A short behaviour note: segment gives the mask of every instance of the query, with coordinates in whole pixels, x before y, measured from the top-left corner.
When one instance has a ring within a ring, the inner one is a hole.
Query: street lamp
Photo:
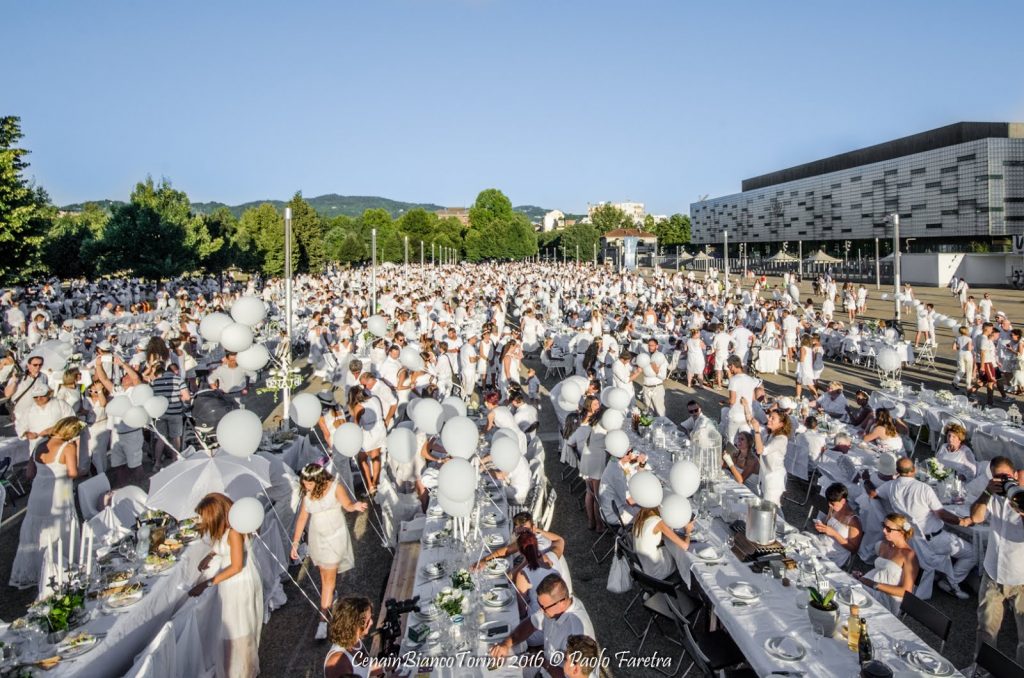
[[[420,260],[421,267],[423,266],[425,261],[424,252],[424,248],[425,246],[423,241],[421,239],[420,244]]]
[[[901,320],[901,304],[899,299],[897,298],[900,293],[901,283],[900,279],[901,275],[901,271],[899,233],[899,228],[900,218],[897,212],[886,217],[886,221],[891,221],[893,228],[893,260],[894,290],[893,299],[895,311],[894,317],[897,322]]]
[[[371,278],[372,282],[371,314],[376,313],[376,308],[377,286],[376,275],[377,257],[376,246],[377,230],[375,227],[371,232],[372,254],[372,274]]]
[[[728,297],[730,289],[729,274],[729,259],[728,236],[728,231],[723,229],[724,257],[725,292],[726,297]]]
[[[286,422],[289,415],[291,397],[289,381],[292,360],[292,349],[291,345],[293,328],[292,323],[293,292],[292,285],[292,211],[291,207],[285,207],[284,218],[285,258],[284,265],[286,333],[285,346],[283,357],[283,366],[285,371],[283,395],[283,416]]]
[[[405,236],[404,241],[404,263],[407,267],[409,263],[409,240],[408,236]]]

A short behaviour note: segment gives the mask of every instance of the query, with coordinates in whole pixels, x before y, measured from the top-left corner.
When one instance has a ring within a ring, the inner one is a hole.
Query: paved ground
[[[605,590],[608,562],[598,565],[589,551],[594,536],[588,529],[576,499],[560,479],[561,468],[558,462],[555,417],[549,406],[542,410],[541,432],[547,449],[547,471],[560,497],[552,529],[567,538],[567,557],[578,597],[583,600],[595,625],[598,638],[609,654],[636,651],[637,640],[622,626],[622,613],[633,594],[613,595]],[[264,676],[320,676],[326,645],[312,640],[316,622],[314,609],[287,583],[288,603],[274,613],[264,631],[259,651]],[[364,514],[349,520],[359,566],[339,579],[338,589],[340,593],[366,595],[379,604],[390,566],[390,553],[381,547]],[[976,600],[960,601],[937,590],[931,602],[954,621],[954,631],[944,653],[958,666],[970,664],[975,634]],[[717,415],[725,391],[693,390],[672,381],[668,395],[669,418],[682,420],[686,401],[695,397],[709,415]],[[939,332],[940,351],[936,372],[909,368],[904,379],[923,382],[931,388],[947,388],[952,376],[951,332],[943,327]],[[17,544],[20,519],[15,517],[0,529],[0,581],[7,582]],[[878,384],[866,370],[829,364],[822,378],[839,380],[851,387],[875,388]],[[0,618],[9,620],[23,613],[33,594],[3,587],[0,597]],[[1024,291],[991,290],[997,309],[1006,311],[1012,319],[1024,320]],[[921,299],[935,303],[937,311],[959,317],[955,301],[946,290],[916,290]],[[678,657],[678,649],[654,631],[644,647],[644,654],[657,652],[662,656]],[[878,291],[871,290],[867,315],[871,318],[891,318],[892,302],[881,302]],[[775,375],[765,378],[771,394],[792,395],[795,390],[792,376]],[[280,406],[265,396],[251,406],[271,423],[280,415]],[[1011,621],[1007,620],[1000,638],[1000,648],[1012,655],[1014,642]],[[652,675],[650,670],[627,669],[610,671],[608,675],[625,676]],[[317,595],[300,572],[292,571],[315,601]],[[320,390],[320,380],[312,379],[305,388],[315,392]],[[911,621],[910,625],[930,642],[938,643]],[[786,505],[787,518],[796,521],[792,504]],[[633,611],[630,619],[643,624],[642,613]],[[14,510],[8,505],[6,516],[25,506],[22,499]],[[804,298],[810,295],[810,284],[803,284]],[[554,380],[545,380],[546,389],[554,385]],[[911,337],[915,328],[912,322],[907,331]],[[977,290],[978,299],[984,290]]]

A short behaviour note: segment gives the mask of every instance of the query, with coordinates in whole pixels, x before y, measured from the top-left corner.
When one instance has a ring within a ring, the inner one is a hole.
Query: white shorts
[[[142,465],[144,436],[141,429],[124,433],[119,433],[117,441],[110,448],[110,467],[126,466],[131,469],[137,468]]]

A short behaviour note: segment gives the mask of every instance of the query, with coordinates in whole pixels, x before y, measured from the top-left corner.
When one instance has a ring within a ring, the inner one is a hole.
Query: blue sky
[[[5,81],[0,92],[0,113],[21,115],[34,176],[58,204],[96,198],[126,198],[135,182],[148,175],[167,177],[194,200],[231,202],[337,193],[466,206],[482,188],[499,187],[515,202],[580,212],[597,200],[643,200],[653,213],[685,212],[698,195],[736,193],[743,178],[961,120],[1024,121],[1024,2],[727,2],[556,0],[427,0],[179,2],[5,2]]]

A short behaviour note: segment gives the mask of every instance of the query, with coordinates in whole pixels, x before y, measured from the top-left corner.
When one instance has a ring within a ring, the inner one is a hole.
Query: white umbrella
[[[44,361],[44,367],[56,373],[63,372],[67,362],[75,352],[70,344],[56,340],[49,340],[39,344],[29,353],[29,357],[42,357]]]
[[[256,455],[246,459],[220,453],[213,456],[200,454],[176,462],[159,472],[150,479],[150,492],[146,503],[147,507],[164,511],[181,520],[195,515],[195,508],[202,498],[213,492],[223,493],[233,500],[259,495],[272,484],[269,479],[270,463]]]

